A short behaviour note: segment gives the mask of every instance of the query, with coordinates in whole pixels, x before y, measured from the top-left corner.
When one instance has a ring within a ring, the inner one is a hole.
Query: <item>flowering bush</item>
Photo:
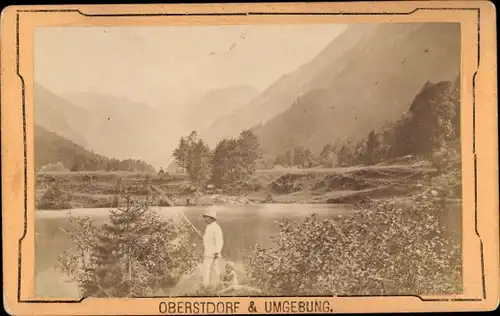
[[[313,215],[309,216],[303,223],[293,224],[285,220],[279,223],[281,233],[273,238],[277,247],[265,249],[257,245],[246,257],[247,265],[247,275],[253,285],[263,290],[266,295],[397,295],[410,294],[414,295],[459,293],[461,289],[461,257],[460,244],[445,235],[446,228],[441,221],[443,209],[439,202],[432,200],[417,202],[402,208],[397,205],[394,200],[377,202],[367,207],[359,207],[352,216],[341,217],[337,219],[320,219]]]

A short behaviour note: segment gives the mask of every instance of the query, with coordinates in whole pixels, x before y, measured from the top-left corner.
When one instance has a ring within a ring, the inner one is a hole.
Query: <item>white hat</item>
[[[216,219],[216,210],[213,208],[208,209],[205,213],[204,211],[203,216],[206,216],[211,217],[215,219]]]

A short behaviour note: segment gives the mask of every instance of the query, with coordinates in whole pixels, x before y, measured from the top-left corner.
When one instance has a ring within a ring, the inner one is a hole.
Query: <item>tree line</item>
[[[225,189],[244,186],[251,175],[257,170],[258,162],[262,157],[262,153],[257,136],[251,130],[244,130],[238,137],[220,140],[213,151],[199,136],[196,131],[191,132],[188,136],[181,138],[178,145],[173,154],[177,164],[184,169],[190,180],[195,186],[201,186],[209,183],[218,188]]]
[[[459,107],[460,93],[458,77],[454,82],[446,81],[435,83],[427,82],[414,99],[407,113],[397,121],[388,123],[379,131],[372,130],[366,137],[357,142],[351,139],[341,140],[326,144],[318,154],[305,147],[297,147],[290,149],[275,157],[273,166],[279,165],[289,167],[309,168],[320,166],[326,167],[349,166],[361,164],[370,165],[408,155],[425,158],[432,158],[435,153],[453,149],[450,144],[460,138],[460,114]],[[190,135],[181,138],[173,154],[179,167],[185,170],[193,184],[200,185],[209,182],[220,188],[226,188],[246,181],[255,171],[259,165],[268,165],[269,157],[264,157],[256,135],[250,130],[245,130],[236,138],[221,140],[212,151],[194,130]]]
[[[437,152],[441,152],[450,149],[450,145],[460,137],[460,91],[458,77],[454,82],[446,81],[435,83],[427,82],[415,98],[406,114],[396,122],[389,122],[379,131],[372,130],[365,138],[357,142],[351,139],[337,141],[325,145],[317,156],[308,148],[298,147],[288,150],[277,156],[274,164],[289,167],[309,167],[322,166],[326,167],[345,166],[361,164],[370,165],[384,161],[408,155],[430,158]]]
[[[38,168],[38,172],[68,171],[128,171],[133,172],[154,173],[155,169],[154,167],[141,160],[127,159],[121,160],[114,158],[110,159],[102,156],[94,155],[75,155],[67,164],[60,161],[56,163],[48,163]]]
[[[99,159],[94,157],[88,158],[77,156],[73,164],[70,169],[72,171],[96,171],[100,170],[109,171],[126,171],[135,172],[154,173],[155,169],[154,167],[141,160],[131,159],[124,159],[122,160],[114,158],[111,159],[107,158],[103,158]]]
[[[130,171],[137,172],[154,173],[156,169],[151,165],[141,160],[128,159],[120,160],[115,158],[111,158],[106,164],[105,169],[107,171]]]

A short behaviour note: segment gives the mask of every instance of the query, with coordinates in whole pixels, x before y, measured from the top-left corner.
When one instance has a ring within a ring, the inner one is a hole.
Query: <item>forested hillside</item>
[[[369,165],[391,160],[406,156],[419,157],[430,159],[437,154],[449,154],[453,152],[459,158],[460,146],[460,82],[458,77],[453,81],[443,81],[435,83],[429,82],[425,83],[409,107],[406,113],[398,120],[389,122],[379,129],[373,129],[358,141],[349,138],[344,141],[330,142],[324,145],[321,151],[314,152],[307,148],[299,146],[282,152],[276,159],[275,164],[286,166],[308,167],[321,165],[326,167],[347,166],[362,164]]]
[[[260,140],[264,151],[269,154],[277,154],[295,147],[305,147],[317,153],[326,143],[351,140],[358,142],[372,130],[378,130],[388,122],[394,122],[402,117],[426,82],[438,83],[444,81],[452,81],[458,76],[460,69],[460,25],[451,23],[389,23],[379,25],[376,32],[371,36],[364,37],[348,52],[330,64],[309,83],[284,112],[258,127],[254,129]]]
[[[36,124],[35,129],[35,166],[36,170],[43,170],[66,169],[73,171],[80,171],[84,170],[89,171],[101,170],[114,171],[122,170],[123,171],[155,172],[153,167],[140,160],[126,159],[125,160],[111,159],[88,150],[83,147]]]

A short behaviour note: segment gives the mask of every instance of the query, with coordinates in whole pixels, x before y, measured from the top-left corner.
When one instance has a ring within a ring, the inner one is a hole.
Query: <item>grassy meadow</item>
[[[319,204],[327,203],[340,204],[354,204],[372,199],[391,197],[404,197],[424,186],[435,173],[435,169],[423,162],[413,164],[358,166],[339,168],[327,168],[291,169],[285,168],[257,171],[250,179],[248,188],[237,193],[214,189],[209,186],[195,190],[183,174],[167,174],[124,172],[107,172],[103,171],[87,172],[76,172],[66,171],[37,173],[36,178],[36,196],[38,209],[58,209],[54,207],[44,208],[41,202],[43,195],[56,183],[68,202],[71,208],[99,208],[113,207],[116,196],[126,188],[135,196],[142,197],[155,193],[150,186],[158,187],[176,205],[181,206],[188,205],[275,203],[296,203]],[[163,206],[163,200],[158,197],[156,203]],[[456,186],[441,190],[457,190]]]

